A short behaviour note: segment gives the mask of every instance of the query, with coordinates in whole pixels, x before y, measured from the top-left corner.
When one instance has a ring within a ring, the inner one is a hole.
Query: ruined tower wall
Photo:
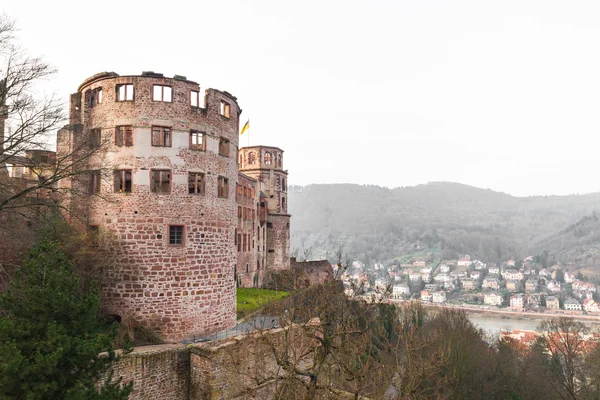
[[[89,225],[107,235],[104,244],[111,255],[114,264],[103,286],[103,306],[106,312],[128,317],[150,328],[166,340],[173,341],[222,330],[235,324],[235,286],[234,271],[236,263],[234,240],[237,207],[235,193],[238,176],[236,157],[240,111],[235,98],[226,92],[210,89],[201,97],[199,85],[182,77],[166,78],[158,74],[146,73],[141,76],[118,76],[113,73],[103,73],[86,80],[72,98],[70,124],[82,124],[84,134],[92,138],[97,131],[107,150],[89,162],[102,170],[99,186],[94,188],[93,175],[88,178],[89,197],[86,218]],[[157,90],[160,94],[158,102],[153,96]]]
[[[287,211],[287,171],[283,169],[283,151],[276,147],[264,146],[242,147],[239,153],[239,170],[245,174],[252,177],[258,181],[260,189],[264,197],[259,200],[265,205],[267,213],[266,218],[266,269],[273,271],[290,269],[289,251],[290,239],[290,216]]]

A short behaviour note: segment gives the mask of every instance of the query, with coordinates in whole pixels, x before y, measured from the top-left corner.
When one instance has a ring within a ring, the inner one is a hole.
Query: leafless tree
[[[587,398],[588,382],[589,366],[585,363],[587,355],[595,344],[595,338],[591,334],[591,328],[583,323],[570,318],[561,317],[547,320],[541,323],[538,329],[541,333],[541,344],[545,354],[549,357],[549,361],[552,368],[543,370],[548,382],[560,397],[572,399]]]
[[[51,77],[57,70],[39,57],[32,57],[17,43],[15,37],[16,29],[12,20],[7,15],[0,15],[0,213],[16,214],[28,218],[43,216],[48,206],[56,206],[61,193],[72,193],[77,186],[60,184],[64,179],[76,176],[88,176],[92,169],[90,165],[95,164],[94,170],[98,170],[98,159],[103,153],[104,145],[89,132],[84,132],[81,127],[68,127],[68,129],[75,130],[79,138],[58,155],[50,151],[54,142],[55,132],[65,121],[63,106],[54,96],[46,96],[38,90],[40,81]],[[20,169],[19,173],[15,175],[16,169]]]

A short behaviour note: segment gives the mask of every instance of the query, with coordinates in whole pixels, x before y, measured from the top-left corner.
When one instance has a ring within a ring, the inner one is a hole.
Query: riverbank
[[[433,308],[450,308],[462,310],[469,314],[473,314],[485,318],[510,319],[518,319],[534,321],[541,321],[552,318],[561,317],[565,317],[583,321],[593,324],[600,324],[600,315],[580,314],[570,313],[563,310],[558,310],[558,312],[537,312],[519,311],[507,309],[491,308],[489,307],[485,308],[465,305],[435,304],[422,302],[422,306]],[[401,303],[404,301],[393,300],[392,303]]]

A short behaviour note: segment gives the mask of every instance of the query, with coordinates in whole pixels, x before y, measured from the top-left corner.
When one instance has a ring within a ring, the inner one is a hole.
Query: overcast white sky
[[[286,150],[284,161],[292,184],[347,182],[395,187],[443,180],[453,181],[518,195],[600,192],[598,177],[600,124],[600,1],[515,0],[361,1],[350,0],[260,1],[89,1],[2,1],[0,10],[17,20],[21,42],[33,54],[42,55],[60,71],[47,85],[65,99],[86,78],[100,71],[114,71],[123,75],[150,70],[170,76],[181,74],[202,85],[232,92],[243,109],[242,122],[251,119],[250,144],[274,145]],[[246,145],[249,137],[244,133],[239,143]]]

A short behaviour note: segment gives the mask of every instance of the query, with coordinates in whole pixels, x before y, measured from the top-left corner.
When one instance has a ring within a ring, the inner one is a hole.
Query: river
[[[489,315],[485,315],[474,313],[472,314],[468,314],[469,319],[479,328],[484,330],[489,336],[495,336],[502,330],[523,330],[536,331],[538,326],[545,318],[534,319],[516,318],[489,317]],[[580,321],[595,328],[600,328],[597,322],[585,321]]]

